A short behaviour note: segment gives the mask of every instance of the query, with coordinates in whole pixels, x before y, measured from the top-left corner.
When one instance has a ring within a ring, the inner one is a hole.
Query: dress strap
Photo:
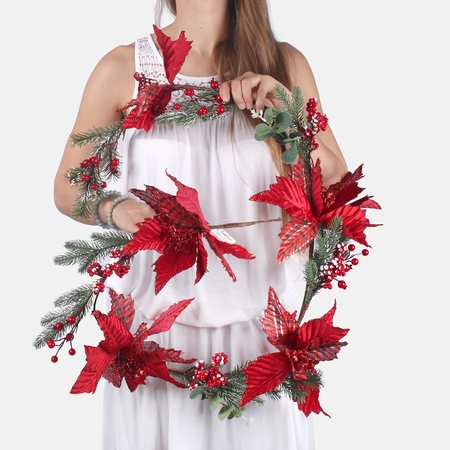
[[[149,35],[137,40],[135,44],[135,65],[137,73],[143,73],[147,78],[151,78],[155,80],[159,83],[167,83],[164,70],[163,62],[162,58],[158,52],[151,36]]]

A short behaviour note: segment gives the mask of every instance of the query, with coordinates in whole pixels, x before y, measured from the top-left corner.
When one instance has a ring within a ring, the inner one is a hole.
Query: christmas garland
[[[135,313],[133,299],[109,289],[111,308],[107,315],[95,308],[98,298],[105,289],[105,281],[112,276],[125,277],[135,256],[141,250],[154,250],[161,254],[154,264],[156,294],[172,277],[196,264],[196,284],[206,274],[205,239],[234,282],[235,276],[224,254],[244,259],[255,258],[244,247],[222,238],[226,227],[249,226],[254,223],[236,223],[218,227],[208,223],[201,210],[197,192],[167,173],[177,188],[177,195],[170,195],[153,186],[146,186],[144,190],[130,189],[131,193],[154,209],[157,215],[138,224],[139,231],[132,235],[116,229],[92,234],[90,242],[77,240],[65,242],[66,253],[55,258],[56,265],[79,265],[79,272],[95,277],[95,281],[64,294],[54,302],[55,308],[41,319],[44,329],[34,342],[35,348],[48,347],[57,351],[50,359],[56,363],[60,350],[67,345],[69,355],[75,355],[73,342],[81,320],[91,311],[105,337],[97,347],[85,346],[86,364],[72,388],[71,393],[95,392],[101,377],[118,387],[125,381],[131,392],[144,383],[147,376],[153,376],[190,391],[190,397],[208,400],[211,409],[219,409],[219,419],[241,417],[247,403],[263,404],[263,395],[276,400],[286,394],[306,414],[324,412],[319,403],[319,391],[322,386],[322,373],[316,367],[319,362],[336,359],[348,330],[335,327],[333,321],[336,305],[320,318],[302,322],[312,298],[322,289],[346,288],[345,274],[359,263],[359,255],[368,255],[365,229],[373,226],[366,217],[366,208],[381,208],[368,196],[358,197],[363,190],[357,183],[363,177],[361,165],[354,173],[349,172],[337,183],[325,189],[322,185],[320,161],[313,163],[311,154],[318,146],[314,136],[327,128],[328,118],[316,110],[317,102],[310,98],[305,107],[300,88],[294,88],[290,97],[280,86],[276,88],[282,107],[252,114],[261,121],[255,128],[255,138],[260,141],[272,138],[284,146],[282,161],[293,166],[289,174],[280,177],[266,190],[253,196],[248,200],[278,205],[291,218],[280,230],[281,243],[277,259],[281,262],[294,254],[308,250],[309,257],[304,270],[306,288],[299,313],[285,311],[273,289],[269,287],[267,308],[259,321],[275,351],[244,363],[228,372],[223,371],[229,356],[219,351],[208,361],[181,358],[182,350],[167,349],[148,339],[152,335],[168,331],[179,315],[195,299],[185,299],[173,305],[160,315],[151,326],[144,323],[132,334],[130,329]],[[67,179],[80,189],[72,212],[75,217],[89,218],[95,203],[104,196],[108,182],[120,177],[120,160],[117,149],[120,138],[129,127],[149,131],[153,126],[171,123],[188,127],[199,121],[218,120],[237,108],[233,103],[224,104],[218,92],[219,84],[214,79],[207,88],[173,85],[191,46],[182,33],[175,42],[154,27],[164,58],[164,66],[168,83],[162,85],[142,74],[134,75],[139,84],[137,98],[122,108],[130,111],[125,119],[111,126],[72,136],[74,147],[94,143],[91,157],[67,172]],[[183,100],[171,104],[172,91],[183,89]],[[173,368],[167,363],[183,363],[187,368]],[[111,261],[103,266],[99,261],[108,256]],[[363,251],[356,253],[356,244],[363,245]]]

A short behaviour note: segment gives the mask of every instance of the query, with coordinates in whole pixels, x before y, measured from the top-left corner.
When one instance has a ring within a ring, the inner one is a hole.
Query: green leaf
[[[211,411],[215,410],[220,404],[220,398],[219,394],[215,393],[210,399],[209,403],[209,407]]]
[[[204,393],[205,388],[204,386],[200,386],[191,391],[190,395],[190,399],[193,399],[200,395]]]
[[[282,156],[281,158],[283,163],[287,164],[291,164],[294,163],[298,155],[296,147],[296,145],[295,145],[283,152]]]
[[[268,139],[274,135],[274,131],[270,126],[265,123],[259,123],[255,128],[255,139],[259,141],[263,141]]]
[[[285,131],[291,125],[292,121],[292,116],[288,113],[284,111],[278,113],[275,119],[274,125],[274,128],[280,131]]]
[[[264,116],[263,116],[267,123],[271,124],[273,123],[273,109],[271,108],[267,108],[264,113]]]
[[[232,411],[234,411],[234,409],[233,405],[224,405],[220,410],[218,414],[219,419],[222,420],[223,420],[229,416]]]

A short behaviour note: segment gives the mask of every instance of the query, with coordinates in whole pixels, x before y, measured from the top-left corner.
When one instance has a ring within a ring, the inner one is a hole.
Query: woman
[[[228,260],[237,278],[234,284],[213,253],[208,256],[208,273],[195,285],[193,268],[177,275],[155,296],[153,264],[159,255],[149,251],[136,254],[130,273],[122,279],[110,282],[115,291],[132,297],[136,308],[132,332],[143,322],[150,323],[172,304],[183,299],[195,298],[169,331],[154,338],[165,348],[182,349],[184,358],[208,359],[217,352],[225,352],[229,357],[228,370],[273,350],[261,328],[259,319],[266,305],[268,288],[273,287],[287,310],[299,309],[298,289],[302,278],[301,270],[294,258],[279,265],[276,259],[280,222],[269,221],[281,215],[277,207],[247,200],[253,195],[266,189],[284,169],[279,163],[281,150],[273,142],[268,144],[255,141],[249,111],[279,105],[274,89],[280,83],[288,90],[299,85],[306,99],[319,98],[313,75],[305,57],[289,44],[276,42],[270,25],[266,0],[164,0],[176,19],[161,31],[175,41],[183,30],[192,47],[175,81],[179,85],[207,86],[212,79],[220,81],[220,94],[224,102],[233,101],[241,111],[222,119],[187,127],[173,125],[155,126],[148,132],[132,129],[127,131],[123,142],[121,192],[150,185],[174,194],[175,187],[165,170],[184,184],[197,190],[204,215],[208,223],[218,225],[237,222],[268,221],[260,224],[230,230],[232,237],[256,257],[253,261],[234,258]],[[306,418],[290,399],[267,400],[264,408],[248,404],[243,417],[221,422],[204,401],[190,399],[186,391],[156,378],[147,377],[146,384],[131,394],[125,385],[118,389],[107,383],[105,392],[104,449],[137,450],[208,449],[314,449],[311,418]],[[102,58],[88,80],[72,134],[112,124],[123,118],[122,108],[138,93],[133,73],[139,72],[164,84],[165,79],[162,58],[156,37],[152,35],[125,46],[116,48]],[[117,202],[118,194],[110,194],[97,205],[97,217],[76,220],[94,225],[111,221],[122,230],[136,233],[138,223],[156,214],[147,204],[129,199]],[[61,213],[71,216],[78,189],[65,181],[65,173],[90,155],[90,145],[74,150],[69,139],[55,180],[55,202]],[[330,128],[316,137],[320,147],[314,152],[314,158],[320,158],[325,186],[337,182],[348,169]]]

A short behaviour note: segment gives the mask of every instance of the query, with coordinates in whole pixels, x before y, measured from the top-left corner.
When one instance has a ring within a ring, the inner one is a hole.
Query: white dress
[[[227,230],[234,239],[256,257],[253,261],[225,255],[238,281],[233,282],[216,255],[208,250],[208,273],[195,285],[195,268],[177,274],[155,297],[153,263],[160,255],[154,251],[144,251],[135,256],[130,273],[122,279],[110,282],[118,293],[133,296],[136,312],[132,333],[141,322],[151,322],[172,304],[184,299],[195,298],[169,331],[150,337],[162,346],[183,351],[182,357],[208,360],[216,352],[225,352],[230,360],[223,368],[223,373],[262,354],[278,351],[268,342],[258,319],[266,306],[269,286],[273,287],[286,309],[292,312],[300,307],[303,277],[300,264],[294,258],[279,264],[276,258],[280,242],[278,236],[281,222],[269,222]],[[197,190],[203,214],[210,225],[273,219],[280,216],[279,208],[262,203],[249,201],[251,196],[268,188],[278,174],[267,144],[254,140],[254,131],[243,116],[238,114],[188,127],[175,125],[155,126],[149,131],[130,129],[126,131],[123,145],[121,191],[126,192],[132,188],[144,189],[145,183],[175,195],[176,187],[166,174],[166,170],[184,184]],[[103,450],[275,450],[314,450],[314,441],[311,416],[307,419],[294,402],[286,398],[275,400],[266,399],[263,407],[247,404],[243,417],[220,421],[216,411],[210,411],[207,401],[189,398],[189,389],[181,389],[159,379],[148,377],[132,394],[124,382],[120,389],[106,382],[104,395]],[[161,82],[166,82],[162,60],[152,40],[150,36],[136,41],[136,71]],[[174,84],[207,85],[212,78],[194,78],[178,74]]]

